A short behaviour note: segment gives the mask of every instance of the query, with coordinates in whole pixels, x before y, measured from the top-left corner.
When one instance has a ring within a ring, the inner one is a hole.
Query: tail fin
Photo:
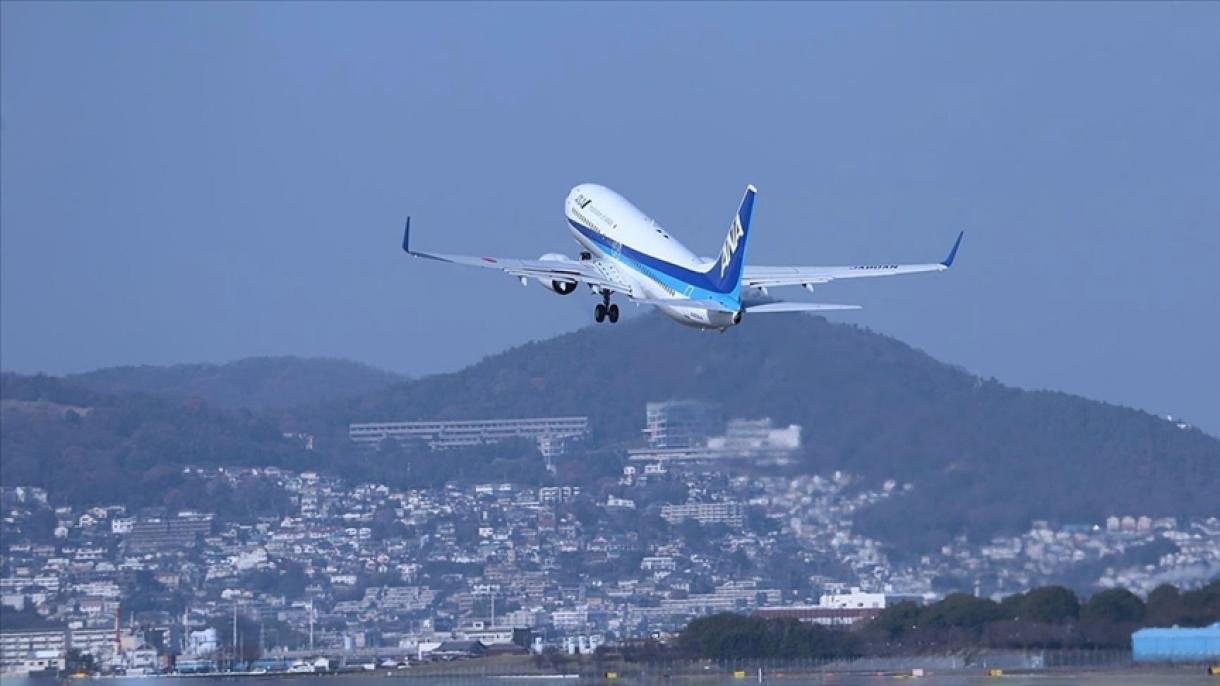
[[[740,286],[756,192],[754,185],[749,185],[733,220],[718,259],[705,274],[715,290],[738,298]]]

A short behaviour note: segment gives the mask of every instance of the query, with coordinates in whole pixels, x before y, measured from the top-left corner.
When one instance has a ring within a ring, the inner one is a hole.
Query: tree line
[[[970,649],[1129,649],[1132,631],[1149,626],[1204,626],[1220,620],[1220,578],[1201,588],[1184,592],[1169,584],[1154,589],[1145,600],[1125,589],[1107,589],[1082,600],[1073,590],[1060,586],[1044,586],[995,601],[958,592],[926,606],[907,601],[890,606],[864,625],[848,632],[792,619],[770,619],[725,612],[692,620],[675,640],[665,645],[653,640],[623,647],[624,658],[636,660],[687,658],[728,659],[836,659],[856,657],[944,652]]]

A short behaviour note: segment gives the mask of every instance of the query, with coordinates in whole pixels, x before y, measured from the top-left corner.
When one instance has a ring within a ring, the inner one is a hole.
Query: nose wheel
[[[610,323],[615,323],[619,320],[620,313],[618,305],[610,303],[610,293],[606,291],[602,293],[603,299],[603,303],[597,304],[594,311],[595,321],[601,323],[608,319]]]

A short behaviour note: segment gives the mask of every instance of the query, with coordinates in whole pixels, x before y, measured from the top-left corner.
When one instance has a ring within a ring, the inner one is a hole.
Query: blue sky
[[[507,346],[588,325],[593,302],[584,294],[561,298],[497,275],[407,259],[398,250],[403,216],[413,214],[414,239],[422,249],[529,257],[575,249],[563,229],[562,199],[577,182],[599,182],[622,192],[697,252],[714,254],[745,184],[760,188],[750,261],[817,264],[940,259],[959,228],[968,231],[957,268],[945,275],[828,285],[818,299],[863,304],[864,310],[835,317],[893,335],[944,360],[1022,387],[1057,389],[1182,417],[1220,434],[1220,15],[1218,3],[1152,4],[565,4],[11,3],[0,4],[0,363],[7,369],[61,373],[117,364],[219,361],[261,354],[338,355],[413,374],[455,369]],[[706,335],[674,326],[672,336]]]

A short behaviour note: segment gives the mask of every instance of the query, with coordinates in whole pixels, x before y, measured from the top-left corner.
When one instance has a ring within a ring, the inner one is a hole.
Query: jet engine
[[[548,280],[538,279],[538,282],[545,288],[555,293],[562,295],[566,295],[575,291],[578,284],[576,281],[557,280]],[[574,260],[565,255],[557,253],[549,253],[541,256],[538,261],[573,262]]]

